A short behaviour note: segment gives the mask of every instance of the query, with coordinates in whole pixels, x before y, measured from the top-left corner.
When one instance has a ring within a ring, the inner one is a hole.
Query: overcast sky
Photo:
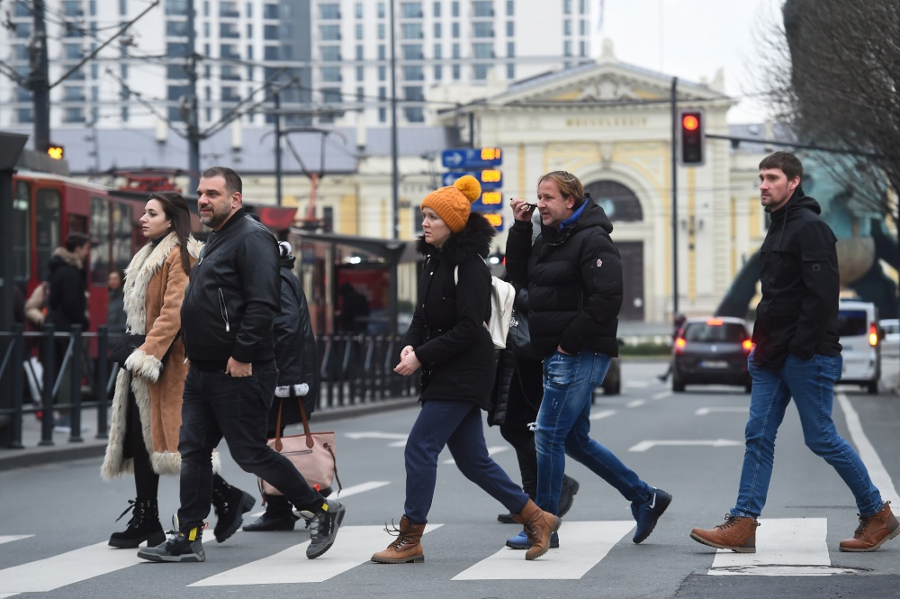
[[[593,0],[603,6],[602,37],[613,41],[616,57],[621,61],[697,82],[704,78],[711,81],[719,68],[724,68],[726,91],[731,97],[740,98],[760,92],[759,82],[754,81],[754,73],[760,62],[759,38],[767,29],[766,23],[780,22],[780,10],[783,0]],[[768,114],[764,103],[746,98],[729,112],[728,119],[731,123],[761,122]]]

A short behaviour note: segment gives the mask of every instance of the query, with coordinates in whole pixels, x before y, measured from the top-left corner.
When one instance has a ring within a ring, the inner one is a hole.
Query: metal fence
[[[53,325],[47,324],[38,332],[24,332],[22,325],[15,325],[11,332],[0,332],[0,346],[3,350],[0,365],[0,381],[7,389],[0,391],[0,445],[10,448],[22,448],[22,426],[25,415],[41,414],[40,446],[54,445],[54,409],[69,413],[69,442],[82,442],[82,410],[96,409],[96,439],[106,439],[108,432],[108,413],[118,365],[109,361],[109,348],[115,345],[121,336],[109,334],[105,326],[100,326],[97,333],[85,333],[76,324],[71,332],[56,332]],[[400,336],[326,335],[317,338],[320,379],[318,409],[331,409],[368,404],[416,394],[420,383],[420,374],[406,378],[392,371],[399,358]],[[86,343],[96,339],[96,357],[87,359]],[[25,402],[26,384],[31,394],[38,394],[37,401]],[[42,373],[38,376],[34,367],[38,354]],[[70,389],[67,398],[60,397],[61,386]],[[67,345],[64,352],[59,351],[63,344]],[[63,360],[57,369],[57,360]]]

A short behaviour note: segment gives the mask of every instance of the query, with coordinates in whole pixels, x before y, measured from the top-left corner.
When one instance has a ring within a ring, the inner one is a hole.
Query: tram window
[[[111,215],[110,204],[108,200],[95,197],[91,199],[91,231],[92,245],[90,254],[91,272],[91,283],[106,285],[110,268],[110,257],[111,253],[110,240]]]
[[[48,264],[55,249],[61,245],[61,201],[59,191],[51,189],[41,189],[37,191],[36,204],[36,242],[38,273],[39,281],[46,281],[49,276]]]
[[[112,204],[113,230],[113,262],[114,268],[124,272],[130,261],[133,253],[132,248],[133,233],[132,214],[132,209],[129,205],[117,204]]]
[[[17,184],[13,201],[13,236],[14,276],[17,281],[28,281],[31,276],[31,236],[30,215],[31,211],[30,200],[30,187],[26,182],[20,181]]]

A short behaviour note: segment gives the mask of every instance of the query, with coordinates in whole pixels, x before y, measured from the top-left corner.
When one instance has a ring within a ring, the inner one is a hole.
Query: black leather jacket
[[[234,213],[220,230],[211,234],[191,272],[181,311],[182,335],[189,360],[206,362],[219,361],[227,362],[229,357],[245,363],[270,361],[274,359],[273,321],[281,308],[279,268],[280,259],[276,240],[264,226],[246,216],[242,209]]]

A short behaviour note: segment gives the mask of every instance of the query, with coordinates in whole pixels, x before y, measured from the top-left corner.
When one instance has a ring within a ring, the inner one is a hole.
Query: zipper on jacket
[[[218,294],[220,305],[220,311],[222,316],[225,323],[225,331],[230,333],[230,324],[226,306],[223,293],[221,288],[218,288]]]

